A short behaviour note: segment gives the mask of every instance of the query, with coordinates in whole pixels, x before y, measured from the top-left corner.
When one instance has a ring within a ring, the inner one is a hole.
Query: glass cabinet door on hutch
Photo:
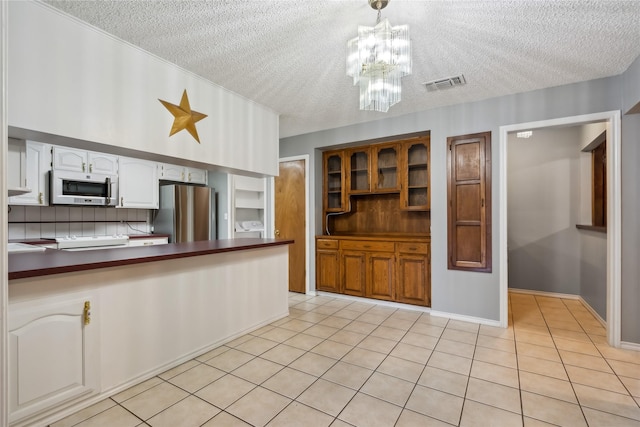
[[[378,145],[372,146],[372,156],[373,165],[372,167],[373,185],[375,192],[382,192],[386,191],[393,192],[399,190],[398,167],[398,146],[395,144],[391,145]]]
[[[430,210],[430,196],[429,173],[428,167],[429,163],[429,139],[426,140],[407,142],[403,145],[403,151],[406,161],[406,168],[404,171],[402,191],[400,195],[401,199],[401,208],[407,210]]]
[[[371,191],[369,170],[370,166],[370,149],[367,147],[347,151],[348,162],[348,186],[350,194],[367,193]]]
[[[324,181],[325,190],[324,194],[325,196],[324,204],[327,212],[340,212],[344,210],[345,198],[344,183],[345,185],[344,174],[344,170],[343,151],[337,152],[324,152],[324,162],[325,174]]]

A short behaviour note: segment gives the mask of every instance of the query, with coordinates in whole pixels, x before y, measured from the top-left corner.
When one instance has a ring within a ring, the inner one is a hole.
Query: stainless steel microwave
[[[109,175],[59,170],[54,170],[50,172],[50,199],[52,205],[75,205],[98,206],[116,206],[118,198],[118,180],[117,175]]]

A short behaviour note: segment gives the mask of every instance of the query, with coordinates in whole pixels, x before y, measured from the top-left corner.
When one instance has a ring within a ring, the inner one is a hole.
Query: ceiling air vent
[[[435,80],[423,83],[428,91],[431,92],[450,88],[466,84],[465,76],[462,74],[459,75]]]

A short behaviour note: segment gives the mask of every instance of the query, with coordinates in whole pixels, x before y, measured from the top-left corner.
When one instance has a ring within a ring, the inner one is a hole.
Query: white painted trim
[[[311,258],[311,240],[310,236],[311,230],[310,205],[310,194],[312,189],[310,187],[310,156],[307,154],[302,155],[280,158],[278,163],[287,161],[304,160],[305,164],[305,228],[306,242],[305,249],[306,253],[305,266],[305,294],[311,294],[310,284],[311,282],[309,275]],[[271,197],[270,215],[271,221],[271,229],[275,231],[275,190],[274,179],[272,178],[271,186],[273,197]]]
[[[507,203],[507,151],[508,133],[517,131],[560,126],[585,124],[596,122],[607,122],[610,135],[607,147],[607,193],[608,197],[607,216],[608,220],[607,229],[607,313],[606,326],[608,343],[614,347],[620,347],[621,317],[621,160],[620,156],[621,138],[621,115],[619,110],[533,122],[502,126],[500,128],[498,176],[499,182],[499,201],[500,233],[499,252],[500,266],[500,326],[504,327],[508,326],[508,262],[507,231],[508,220]]]
[[[316,296],[321,296],[345,300],[355,302],[401,309],[421,312],[426,313],[433,313],[429,307],[426,307],[408,304],[394,302],[374,299],[341,294],[332,293],[330,292],[316,291]]]
[[[628,350],[636,351],[640,352],[640,344],[636,343],[621,341],[620,346],[620,348]]]
[[[440,317],[447,318],[453,320],[457,320],[462,321],[484,325],[496,327],[501,327],[500,321],[493,320],[471,316],[457,314],[437,311],[431,311],[431,315],[436,317]]]
[[[532,290],[513,288],[509,288],[509,293],[527,294],[558,298],[575,300],[579,300],[592,315],[600,322],[602,326],[606,328],[606,322],[589,304],[582,296],[578,295],[552,292]]]
[[[0,127],[0,170],[4,177],[0,180],[0,271],[6,272],[8,265],[7,245],[8,235],[7,184],[6,180],[8,124],[7,105],[7,82],[8,66],[7,62],[8,54],[8,2],[2,1],[0,6]],[[8,275],[3,272],[0,276],[0,426],[8,426],[8,343],[7,320],[8,298]]]

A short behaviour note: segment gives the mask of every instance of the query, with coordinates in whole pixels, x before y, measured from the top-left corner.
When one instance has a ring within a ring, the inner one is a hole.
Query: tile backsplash
[[[151,215],[153,211],[142,209],[80,207],[59,206],[10,206],[8,217],[8,235],[10,239],[52,238],[72,235],[83,236],[124,234],[147,234],[151,232]]]

